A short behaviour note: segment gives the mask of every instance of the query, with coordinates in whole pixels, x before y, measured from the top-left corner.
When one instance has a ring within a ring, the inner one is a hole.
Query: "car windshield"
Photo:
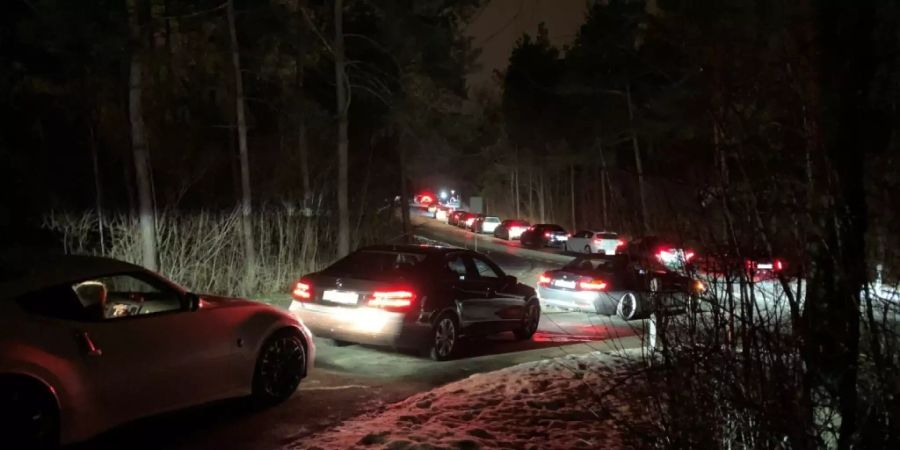
[[[418,269],[426,259],[426,255],[417,253],[394,251],[363,250],[354,253],[340,260],[325,270],[325,273],[349,276],[362,276],[402,275]]]
[[[485,219],[484,217],[484,222],[489,223],[499,223],[500,221],[501,220],[497,217],[486,217]]]
[[[625,258],[621,255],[610,256],[595,255],[591,256],[586,256],[578,257],[563,266],[563,270],[580,273],[610,272],[621,269],[625,266]]]

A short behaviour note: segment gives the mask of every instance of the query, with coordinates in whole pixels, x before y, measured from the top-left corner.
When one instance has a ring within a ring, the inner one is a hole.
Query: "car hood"
[[[246,307],[259,307],[263,305],[260,303],[244,299],[209,295],[200,295],[201,301],[201,309],[223,308]]]

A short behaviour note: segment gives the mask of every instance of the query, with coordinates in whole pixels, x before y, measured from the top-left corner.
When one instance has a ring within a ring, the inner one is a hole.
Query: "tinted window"
[[[480,278],[498,278],[502,275],[496,271],[491,265],[479,257],[472,257],[476,270]]]
[[[359,276],[366,276],[405,272],[419,268],[426,259],[426,254],[386,251],[358,251],[340,260],[325,270],[329,273],[338,273],[342,275]]]
[[[579,231],[573,235],[573,237],[578,238],[591,238],[593,233],[589,231]]]
[[[618,239],[618,235],[615,233],[600,233],[599,232],[598,237],[604,239]]]
[[[625,266],[625,259],[620,255],[607,257],[578,257],[566,264],[562,269],[572,271],[607,272],[620,269]]]
[[[449,271],[457,275],[461,279],[465,279],[467,274],[467,270],[465,260],[462,255],[453,255],[448,257],[446,266]]]
[[[93,315],[80,301],[72,287],[68,285],[61,285],[40,290],[23,296],[17,299],[21,307],[30,313],[46,317],[61,319],[82,321],[100,318],[99,309]]]

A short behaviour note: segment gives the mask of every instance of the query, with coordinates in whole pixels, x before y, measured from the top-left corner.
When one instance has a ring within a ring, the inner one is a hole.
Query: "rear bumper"
[[[594,292],[570,291],[551,288],[543,286],[538,286],[536,290],[539,299],[543,305],[553,306],[561,308],[604,315],[612,315],[616,314],[617,305],[624,292]]]
[[[374,308],[362,307],[354,308],[335,306],[328,306],[311,303],[293,301],[289,309],[293,313],[301,318],[314,335],[334,339],[365,344],[409,348],[416,348],[424,345],[430,341],[429,337],[431,328],[428,324],[409,320],[405,314]]]

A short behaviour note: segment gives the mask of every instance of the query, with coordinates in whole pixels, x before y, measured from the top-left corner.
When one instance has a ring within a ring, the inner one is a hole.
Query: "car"
[[[699,296],[705,288],[700,282],[677,272],[657,267],[647,267],[623,254],[613,255],[590,254],[579,256],[559,269],[545,272],[538,277],[537,292],[543,306],[551,306],[609,316],[616,315],[625,320],[632,320],[645,317],[654,311],[679,311],[696,304]]]
[[[686,274],[694,270],[693,263],[696,256],[694,251],[677,244],[675,240],[667,239],[657,236],[644,236],[632,240],[626,244],[625,252],[633,260],[638,261],[645,266],[661,268]]]
[[[472,229],[474,232],[492,234],[501,222],[500,218],[495,216],[480,216],[473,222]]]
[[[485,216],[482,214],[471,214],[465,218],[463,228],[469,231],[475,232],[475,226],[476,222],[483,218]]]
[[[511,240],[518,239],[524,231],[530,227],[530,225],[528,221],[516,219],[508,219],[501,222],[495,229],[493,233],[496,238],[507,240]]]
[[[524,231],[520,236],[520,240],[523,246],[530,247],[563,247],[569,236],[565,229],[559,225],[553,224],[536,224]]]
[[[290,310],[302,318],[317,336],[334,339],[341,343],[351,342],[425,351],[434,360],[449,360],[457,354],[460,338],[511,331],[518,340],[529,340],[537,329],[540,318],[540,304],[533,288],[517,281],[486,256],[470,250],[448,247],[409,245],[381,245],[361,248],[323,270],[300,277],[293,290]]]
[[[190,292],[168,280],[137,265],[107,258],[84,256],[47,256],[23,258],[19,256],[0,260],[0,425],[5,446],[38,448],[83,441],[99,433],[135,419],[232,397],[249,396],[261,404],[270,405],[289,398],[314,364],[315,348],[310,331],[292,314],[261,303]]]
[[[731,247],[720,247],[708,251],[701,257],[694,258],[693,263],[697,271],[724,280],[737,280],[741,279],[756,282],[775,279],[780,275],[787,275],[788,266],[783,258],[766,256],[764,252],[757,252],[745,249],[738,251]]]
[[[458,210],[457,210],[452,212],[448,215],[448,223],[449,225],[458,226],[461,217],[468,213],[466,211]]]
[[[459,216],[457,223],[457,227],[464,229],[467,229],[478,215],[470,212],[466,212]]]
[[[597,253],[609,255],[615,254],[626,244],[625,240],[619,238],[618,233],[603,231],[581,230],[571,235],[565,243],[564,247],[566,251],[572,252],[591,253]]]

